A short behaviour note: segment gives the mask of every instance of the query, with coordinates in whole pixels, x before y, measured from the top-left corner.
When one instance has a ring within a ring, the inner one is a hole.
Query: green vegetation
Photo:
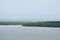
[[[36,26],[41,27],[39,26],[44,27],[60,27],[60,21],[27,21],[29,20],[25,21],[27,20],[24,21],[20,20],[16,21],[16,20],[11,21],[10,19],[10,21],[6,20],[5,21],[1,20],[3,21],[0,20],[0,25],[17,25],[30,26]]]
[[[24,24],[22,25],[27,26],[36,26],[41,27],[39,26],[44,27],[60,27],[60,21],[47,21],[45,22],[32,22]]]

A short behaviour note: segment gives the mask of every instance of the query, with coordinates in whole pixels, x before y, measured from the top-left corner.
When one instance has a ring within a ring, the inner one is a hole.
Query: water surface
[[[60,28],[56,28],[44,27],[26,27],[19,25],[0,25],[0,40],[60,40]]]

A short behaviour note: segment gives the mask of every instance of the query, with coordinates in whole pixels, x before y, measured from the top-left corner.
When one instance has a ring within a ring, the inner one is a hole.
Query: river
[[[33,26],[29,27],[24,26],[26,27],[19,25],[0,25],[0,40],[60,40],[60,28],[56,28],[44,27],[31,27]]]

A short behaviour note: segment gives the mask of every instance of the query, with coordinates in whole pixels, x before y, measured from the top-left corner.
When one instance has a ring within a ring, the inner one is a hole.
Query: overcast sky
[[[48,20],[60,20],[60,0],[0,0],[0,19],[35,19]]]

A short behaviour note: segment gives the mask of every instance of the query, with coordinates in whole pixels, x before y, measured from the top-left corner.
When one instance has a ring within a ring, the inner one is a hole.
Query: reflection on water
[[[0,40],[60,40],[60,28],[55,28],[43,27],[24,27],[20,25],[0,25]]]

